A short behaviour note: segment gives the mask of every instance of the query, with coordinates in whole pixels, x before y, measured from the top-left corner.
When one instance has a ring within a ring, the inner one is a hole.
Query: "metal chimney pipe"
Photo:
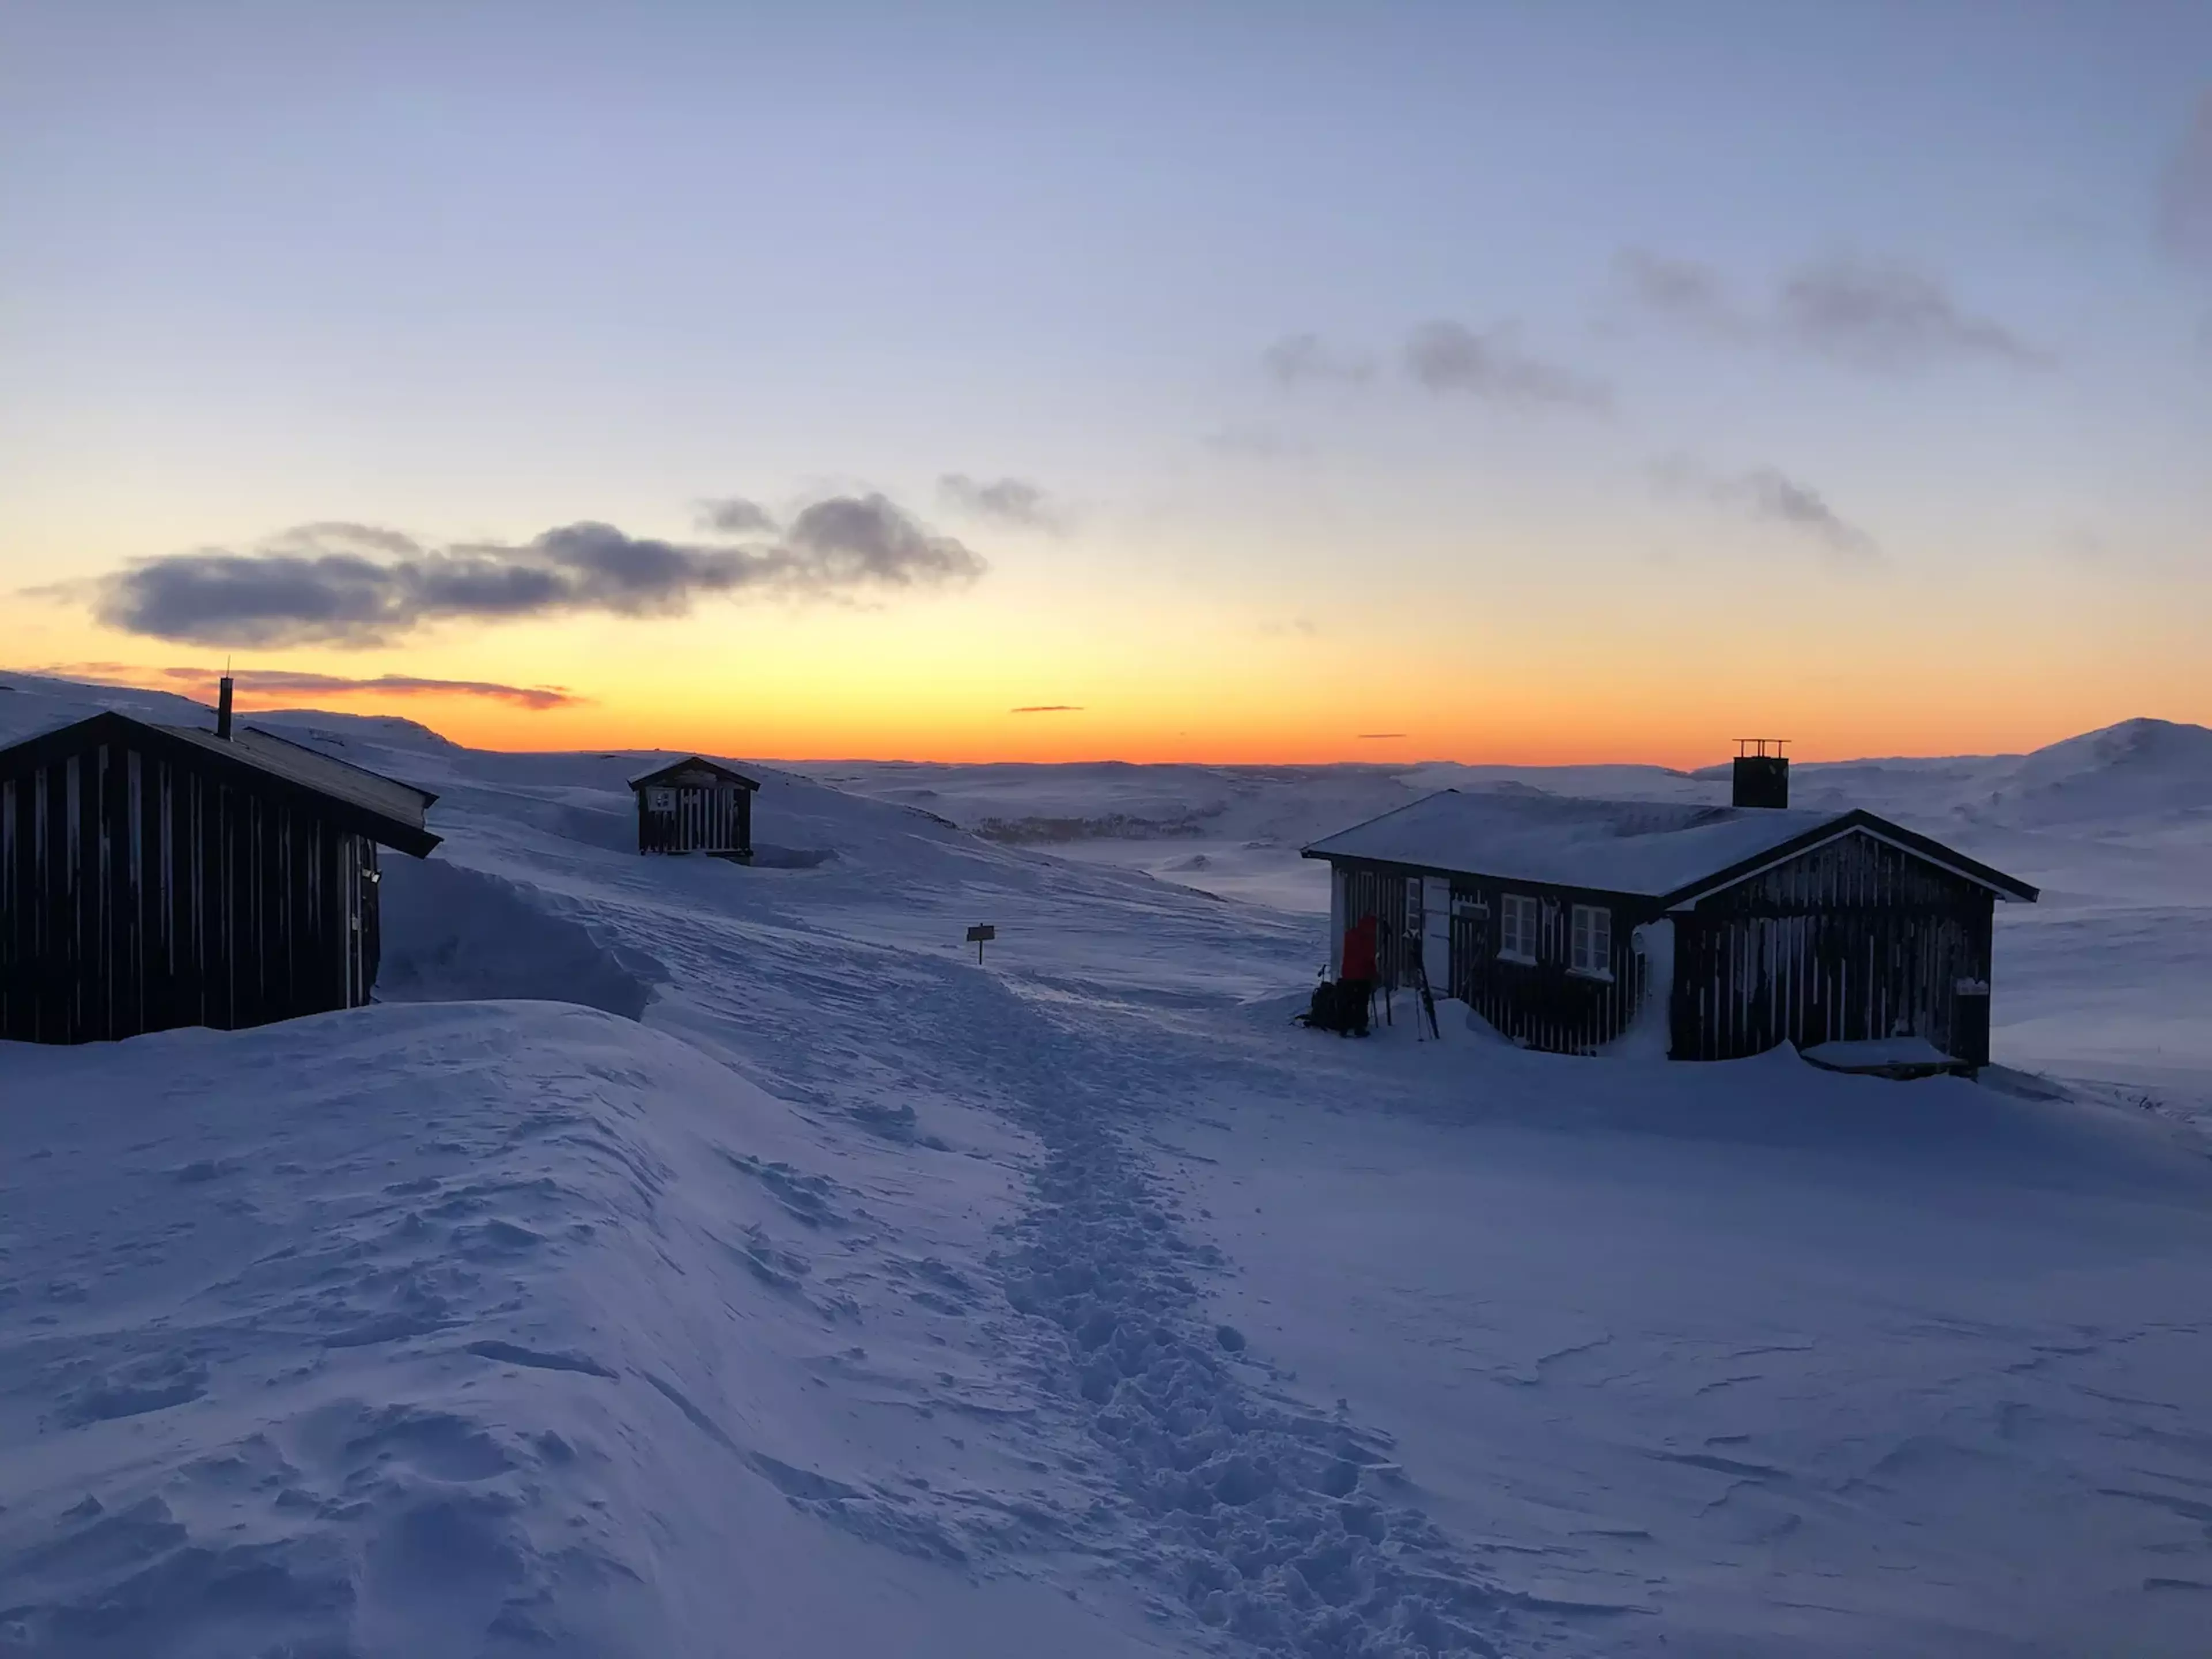
[[[226,674],[219,680],[219,698],[216,716],[216,735],[221,739],[227,741],[232,738],[234,691],[234,682],[231,676]]]

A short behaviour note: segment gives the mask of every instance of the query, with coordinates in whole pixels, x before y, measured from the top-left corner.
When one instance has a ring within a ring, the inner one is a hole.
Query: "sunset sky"
[[[252,703],[404,713],[477,744],[692,748],[764,758],[1715,760],[1740,732],[1790,736],[1803,757],[2021,749],[2139,714],[2212,722],[2212,8],[2197,0],[2063,3],[1047,4],[184,3],[19,0],[0,7],[0,666],[193,688],[230,658]]]

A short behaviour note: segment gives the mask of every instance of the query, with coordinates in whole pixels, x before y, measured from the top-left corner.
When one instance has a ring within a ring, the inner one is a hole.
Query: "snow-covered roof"
[[[150,748],[203,752],[225,765],[262,775],[323,798],[357,832],[417,857],[427,855],[441,840],[427,830],[427,811],[436,795],[252,727],[238,727],[228,740],[206,729],[145,720],[112,708],[62,726],[47,729],[0,750],[0,762],[27,760],[85,743],[118,739]]]
[[[757,790],[761,787],[758,781],[722,764],[693,755],[630,778],[628,784],[633,790],[640,789],[686,770],[702,769],[750,790]]]
[[[1308,857],[1368,860],[1425,870],[1674,900],[1692,896],[1699,884],[1784,849],[1862,826],[2011,897],[2034,898],[2034,890],[1863,811],[1809,811],[1587,799],[1521,787],[1465,793],[1446,789],[1304,848]]]
[[[164,724],[160,730],[215,752],[242,759],[257,768],[326,794],[340,797],[419,830],[424,827],[427,807],[437,799],[434,794],[253,727],[236,727],[228,741],[204,729]]]

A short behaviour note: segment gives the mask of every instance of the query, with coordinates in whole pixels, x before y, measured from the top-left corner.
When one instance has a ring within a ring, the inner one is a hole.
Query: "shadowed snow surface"
[[[1359,771],[1259,786],[1103,770],[1023,799],[1023,769],[902,769],[891,802],[763,767],[755,821],[781,867],[635,857],[625,777],[637,757],[476,755],[400,726],[303,716],[331,752],[439,792],[437,859],[388,860],[386,1006],[238,1034],[183,1031],[73,1050],[0,1047],[0,1651],[55,1655],[799,1655],[2198,1653],[2211,1606],[2211,1161],[2188,1123],[2212,1066],[2183,1035],[2209,979],[2186,781],[2142,786],[2135,817],[2003,818],[1989,763],[1881,763],[1879,811],[1983,837],[1969,849],[2054,890],[2001,938],[1999,1057],[2075,1079],[1893,1084],[1816,1072],[1786,1054],[1714,1068],[1563,1060],[1504,1049],[1446,1006],[1442,1042],[1394,1024],[1363,1044],[1291,1029],[1323,941],[1294,910],[1235,903],[956,830],[986,787],[1001,819],[1232,819],[1302,836],[1300,787],[1337,806],[1455,780]],[[1161,842],[1201,881],[1220,872],[1219,838]],[[2125,741],[2087,750],[2070,777],[2146,764]],[[1652,798],[1695,801],[1710,784],[1656,773]],[[21,681],[46,715],[84,693]],[[981,969],[961,935],[973,921],[999,928]]]

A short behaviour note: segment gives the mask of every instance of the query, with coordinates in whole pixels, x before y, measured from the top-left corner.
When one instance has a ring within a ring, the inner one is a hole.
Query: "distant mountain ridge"
[[[1630,763],[1547,767],[1438,762],[1252,766],[1115,762],[1042,763],[811,762],[792,769],[860,794],[915,806],[993,840],[1033,843],[1214,837],[1270,848],[1291,847],[1443,787],[1538,789],[1550,793],[1692,803],[1725,800],[1728,763],[1687,771]],[[2140,716],[2021,754],[1879,757],[1793,764],[1793,804],[1814,809],[1858,807],[1924,822],[1954,820],[2021,830],[2113,824],[2182,826],[2212,812],[2212,727]],[[110,708],[154,720],[198,725],[212,720],[205,706],[173,693],[19,674],[0,676],[0,744]],[[342,750],[355,744],[448,751],[459,747],[422,723],[400,716],[286,709],[249,713],[252,723]]]

